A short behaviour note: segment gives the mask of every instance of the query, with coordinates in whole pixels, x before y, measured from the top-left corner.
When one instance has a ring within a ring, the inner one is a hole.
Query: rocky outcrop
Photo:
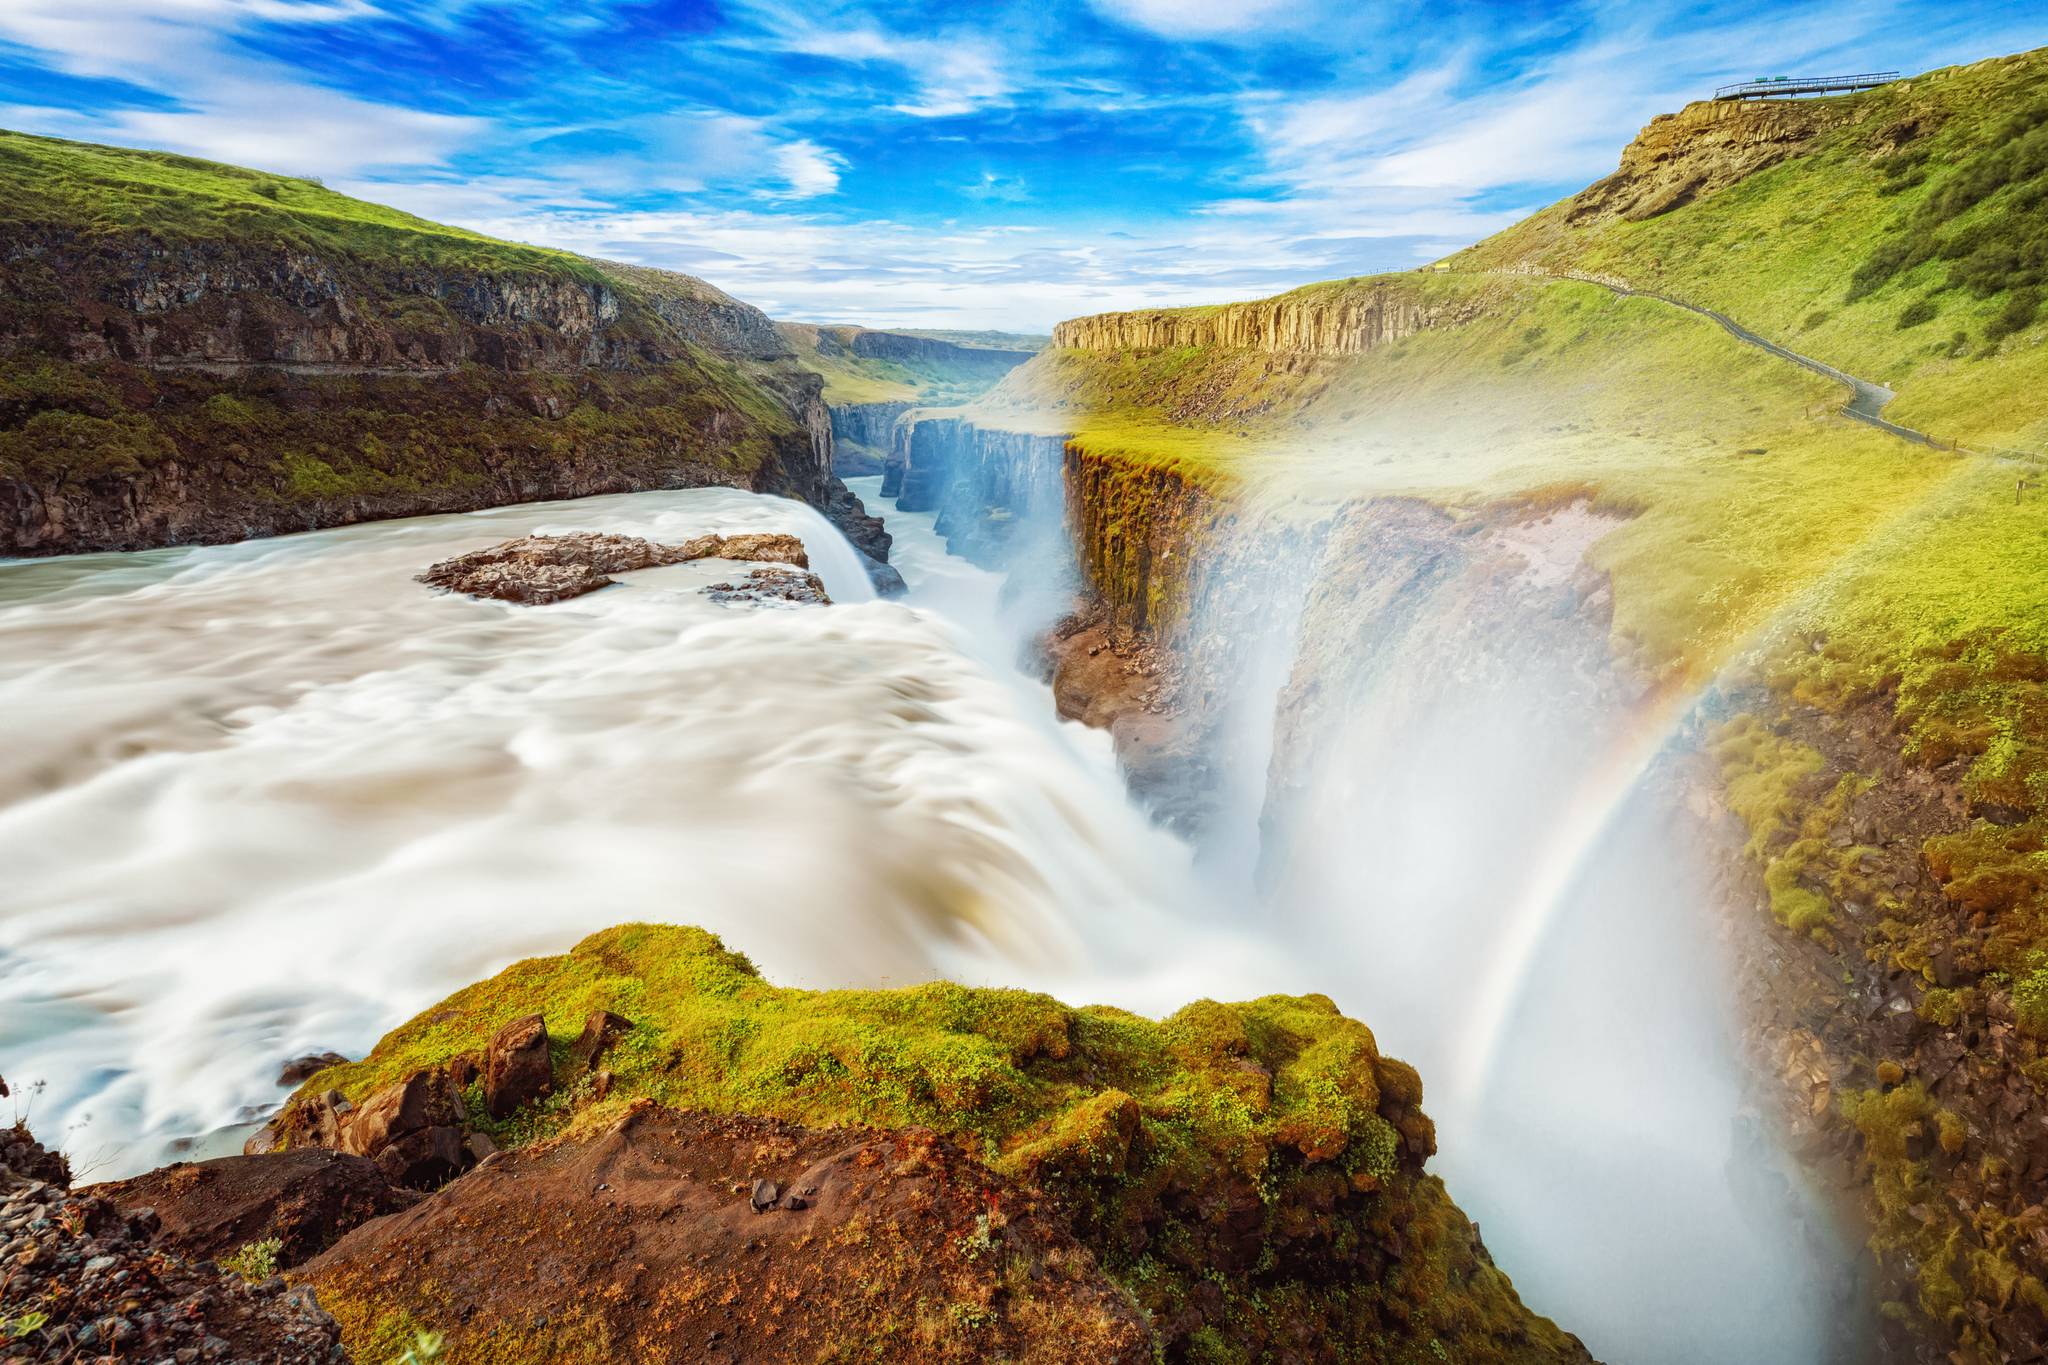
[[[1624,150],[1618,170],[1564,203],[1565,220],[1575,228],[1613,219],[1638,221],[1667,213],[1808,150],[1822,134],[1858,116],[1858,107],[1833,100],[1695,101],[1676,114],[1658,115]]]
[[[781,602],[799,605],[830,605],[831,601],[821,580],[815,575],[788,570],[763,568],[752,570],[741,580],[718,582],[703,590],[711,600],[723,603],[748,603]]]
[[[796,536],[778,533],[709,534],[678,545],[665,545],[635,537],[603,533],[526,536],[437,563],[418,576],[416,582],[477,597],[535,606],[570,599],[614,583],[609,575],[710,558],[776,562],[808,568],[806,549]]]
[[[368,1097],[358,1106],[334,1089],[298,1100],[245,1143],[245,1155],[260,1156],[279,1148],[319,1147],[370,1159],[391,1183],[414,1189],[431,1189],[460,1173],[477,1159],[460,1090],[447,1070],[424,1068]]]
[[[224,1365],[345,1365],[348,1356],[340,1344],[340,1331],[310,1290],[290,1287],[274,1276],[253,1283],[157,1245],[158,1219],[149,1209],[126,1210],[94,1191],[72,1191],[30,1172],[49,1169],[49,1161],[22,1157],[25,1141],[8,1143],[9,1164],[0,1164],[0,1326],[0,1350],[9,1364],[114,1359],[220,1362]]]
[[[909,400],[851,404],[832,404],[830,408],[834,445],[833,471],[845,477],[869,476],[883,473],[893,442],[895,425],[898,418],[914,406]]]
[[[1061,322],[1054,331],[1052,347],[1106,352],[1211,347],[1312,355],[1358,355],[1430,328],[1452,325],[1477,314],[1471,301],[1435,300],[1402,281],[1376,280],[1358,288],[1320,289],[1260,301],[1207,308],[1105,313]]]
[[[453,1360],[553,1361],[569,1342],[600,1342],[618,1359],[831,1357],[852,1339],[888,1360],[1276,1358],[1316,1365],[1359,1359],[1449,1359],[1584,1362],[1580,1343],[1524,1307],[1426,1164],[1436,1145],[1416,1072],[1379,1052],[1370,1032],[1321,996],[1193,1003],[1161,1022],[1020,993],[935,984],[890,992],[779,989],[702,930],[633,923],[592,936],[563,957],[528,960],[403,1024],[336,1082],[360,1094],[398,1058],[446,1066],[478,1054],[509,1012],[563,999],[634,1000],[632,1047],[614,1045],[587,1084],[565,1085],[507,1134],[517,1142],[412,1209],[363,1226],[301,1272],[358,1341],[396,1314],[449,1334]]]
[[[676,1112],[638,1103],[596,1137],[502,1157],[404,1213],[358,1229],[302,1273],[353,1333],[392,1313],[443,1335],[449,1359],[542,1360],[566,1358],[571,1343],[601,1343],[620,1360],[811,1361],[848,1355],[913,1361],[1150,1362],[1152,1340],[1139,1313],[1044,1199],[1003,1179],[930,1131],[864,1132],[805,1128],[773,1120]]]
[[[547,1028],[543,1016],[537,1013],[511,1020],[494,1034],[484,1049],[483,1090],[486,1108],[494,1119],[503,1120],[552,1089],[552,1065]]]
[[[155,1244],[192,1259],[222,1261],[252,1244],[275,1242],[274,1261],[279,1268],[294,1266],[320,1253],[356,1225],[410,1207],[421,1195],[392,1184],[375,1161],[322,1148],[306,1148],[265,1155],[224,1157],[196,1163],[179,1162],[131,1179],[91,1187],[85,1192],[108,1200],[132,1214],[151,1209],[156,1216]]]

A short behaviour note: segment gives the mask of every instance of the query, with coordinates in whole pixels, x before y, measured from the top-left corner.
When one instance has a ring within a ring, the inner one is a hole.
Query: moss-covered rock
[[[554,1094],[496,1124],[472,1093],[471,1118],[512,1148],[585,1138],[612,1125],[638,1100],[681,1109],[777,1118],[814,1127],[929,1128],[962,1145],[997,1173],[1048,1193],[1098,1259],[1148,1313],[1159,1347],[1172,1359],[1432,1360],[1584,1359],[1577,1341],[1526,1309],[1424,1162],[1434,1148],[1415,1071],[1379,1054],[1370,1031],[1320,996],[1196,1003],[1160,1023],[1107,1007],[1073,1008],[1040,994],[938,983],[898,990],[815,992],[774,986],[707,932],[638,923],[595,934],[561,957],[528,960],[452,996],[391,1033],[362,1061],[321,1072],[294,1099],[295,1106],[333,1089],[358,1102],[407,1075],[477,1053],[508,1019],[539,1012],[555,1040],[572,1039],[593,1010],[610,1010],[634,1023],[604,1054],[604,1077],[574,1074],[563,1042]]]

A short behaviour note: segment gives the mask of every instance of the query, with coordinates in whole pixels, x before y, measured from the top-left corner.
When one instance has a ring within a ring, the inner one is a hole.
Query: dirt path
[[[1882,410],[1896,395],[1888,387],[1857,377],[1753,333],[1723,313],[1657,292],[1632,288],[1605,279],[1579,274],[1541,276],[1599,285],[1622,297],[1639,297],[1655,300],[1708,318],[1741,341],[1802,366],[1848,387],[1853,396],[1841,410],[1842,414],[1914,443],[1937,449],[1950,448],[1927,434],[1883,419]]]

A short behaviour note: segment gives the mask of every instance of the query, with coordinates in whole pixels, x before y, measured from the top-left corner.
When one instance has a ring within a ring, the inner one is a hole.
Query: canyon
[[[1607,179],[1443,261],[1243,303],[1085,315],[1015,348],[769,319],[693,278],[540,252],[349,209],[376,232],[342,245],[12,232],[0,466],[0,578],[0,691],[24,738],[0,763],[0,828],[33,970],[0,977],[11,1072],[29,1056],[56,1130],[115,1149],[86,1217],[110,1239],[204,1263],[274,1240],[285,1332],[385,1360],[431,1339],[457,1359],[805,1359],[864,1348],[917,1359],[1998,1361],[2048,1349],[2045,830],[2048,580],[2024,456],[2048,437],[2028,279],[1976,260],[2032,185],[2007,151],[2048,129],[2033,52],[1821,102],[1695,105],[1649,124]],[[1848,419],[1840,384],[1737,340],[1687,304],[1888,386],[1930,446]],[[431,594],[507,557],[553,570],[574,550],[569,590]],[[62,1202],[47,1155],[22,1133],[0,1181],[22,1205]],[[801,604],[713,582],[766,559],[817,572]],[[356,1191],[305,1226],[287,1177]],[[229,168],[210,169],[270,204],[316,193]],[[1879,244],[1860,262],[1822,245],[1847,222]],[[500,1235],[508,1219],[537,1230],[549,1270]],[[10,157],[73,154],[8,134]],[[311,962],[280,922],[330,945]]]

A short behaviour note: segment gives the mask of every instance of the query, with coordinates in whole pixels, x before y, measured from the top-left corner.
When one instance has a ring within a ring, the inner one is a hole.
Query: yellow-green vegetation
[[[1415,1071],[1378,1053],[1370,1031],[1320,996],[1272,996],[1233,1005],[1200,1000],[1158,1023],[1108,1007],[1072,1008],[1042,994],[939,983],[890,991],[810,991],[772,986],[747,961],[701,930],[634,923],[593,935],[562,956],[524,961],[441,1002],[386,1036],[365,1060],[325,1071],[301,1094],[336,1089],[357,1101],[415,1072],[479,1050],[506,1020],[536,1010],[545,1016],[560,1062],[591,1010],[611,1009],[635,1025],[604,1055],[611,1082],[602,1100],[588,1081],[567,1085],[494,1131],[514,1145],[594,1134],[642,1098],[679,1108],[776,1117],[815,1126],[929,1127],[961,1143],[998,1171],[1055,1192],[1106,1266],[1163,1322],[1209,1282],[1226,1296],[1235,1350],[1304,1315],[1369,1359],[1424,1359],[1427,1338],[1454,1342],[1474,1361],[1549,1355],[1566,1347],[1561,1333],[1519,1307],[1504,1276],[1473,1253],[1470,1230],[1420,1160],[1434,1144]]]
[[[1418,496],[1463,517],[1505,517],[1579,498],[1618,521],[1587,555],[1613,586],[1612,653],[1671,701],[1719,683],[1750,707],[1711,739],[1731,806],[1745,820],[1773,917],[1788,930],[1915,983],[1904,993],[1940,1048],[1966,1054],[1938,1101],[1871,1037],[1832,1038],[1836,1076],[1881,1083],[1840,1106],[1870,1155],[1878,1245],[1914,1290],[1897,1310],[1983,1348],[1959,1323],[2042,1294],[2033,1228],[2014,1219],[2017,1173],[1975,1169],[1970,1124],[2014,1084],[2048,1089],[2048,503],[2041,462],[1998,455],[2048,449],[2048,112],[2046,50],[1929,75],[1839,100],[1696,108],[1649,128],[1619,174],[1424,273],[1330,282],[1254,304],[1083,321],[968,411],[985,425],[1072,432],[1070,464],[1110,494],[1081,560],[1108,597],[1157,605],[1163,575],[1170,609],[1246,506],[1312,523],[1354,498]],[[1736,339],[1690,311],[1563,276],[1616,280],[1722,311],[1759,334],[1898,392],[1885,417],[1965,448],[1932,450],[1842,417],[1845,387]],[[1162,559],[1162,523],[1199,533]],[[1860,961],[1833,976],[1860,991]],[[1937,895],[1918,885],[1919,863],[1941,884]]]
[[[1898,390],[1889,418],[1941,436],[1986,445],[2048,449],[2048,418],[2039,397],[2048,385],[2048,354],[2038,305],[2048,266],[2048,48],[1936,72],[1856,95],[1772,106],[1757,117],[1806,119],[1817,133],[1796,155],[1668,212],[1634,221],[1618,216],[1573,226],[1573,200],[1554,206],[1452,260],[1465,269],[1529,266],[1605,274],[1721,310],[1766,337]]]
[[[1719,764],[1728,804],[1751,832],[1745,853],[1760,865],[1773,916],[1785,927],[1832,947],[1833,904],[1850,899],[1890,914],[1902,908],[1898,897],[1863,871],[1871,848],[1831,836],[1846,823],[1850,801],[1872,786],[1872,779],[1858,774],[1830,777],[1824,757],[1810,746],[1777,735],[1754,715],[1740,714],[1713,734],[1709,748]]]
[[[244,1244],[237,1251],[219,1260],[220,1268],[250,1282],[260,1282],[278,1274],[282,1241],[273,1237]]]
[[[334,253],[390,265],[495,271],[564,271],[592,281],[605,278],[596,263],[563,252],[510,243],[339,194],[313,181],[166,153],[93,145],[0,130],[0,232],[64,223],[98,236],[142,230],[163,241],[230,242],[326,254]]]

